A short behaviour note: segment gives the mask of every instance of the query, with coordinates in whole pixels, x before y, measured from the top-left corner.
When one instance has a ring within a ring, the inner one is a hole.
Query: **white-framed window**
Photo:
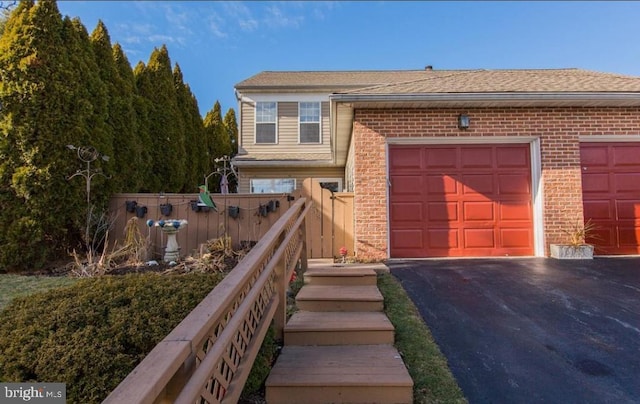
[[[277,117],[277,102],[257,102],[255,110],[255,144],[277,144],[277,135],[276,137],[277,129],[276,125]]]
[[[296,188],[296,179],[290,178],[282,178],[278,179],[250,179],[250,187],[251,193],[288,193],[293,192]]]
[[[321,102],[299,102],[299,143],[321,143]]]
[[[342,192],[344,191],[343,186],[343,180],[340,178],[314,178],[314,180],[318,182],[321,186],[322,188],[330,190],[333,192]]]

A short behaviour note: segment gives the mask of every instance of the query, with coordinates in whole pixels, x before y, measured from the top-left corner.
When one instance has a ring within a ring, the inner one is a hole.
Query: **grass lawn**
[[[26,276],[2,274],[0,277],[0,310],[4,309],[14,298],[24,296],[54,288],[71,285],[77,281],[77,279],[63,276],[57,277],[35,276]]]
[[[440,351],[417,309],[400,284],[390,273],[378,274],[378,287],[384,297],[384,309],[386,314],[395,328],[395,346],[402,355],[409,372],[414,382],[414,403],[418,404],[427,403],[466,403],[467,401],[449,369],[446,359]]]

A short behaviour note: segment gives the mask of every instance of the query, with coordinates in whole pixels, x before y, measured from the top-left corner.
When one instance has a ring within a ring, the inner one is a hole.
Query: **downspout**
[[[236,98],[238,105],[238,142],[237,147],[239,152],[242,142],[242,132],[243,134],[242,127],[242,97],[241,93],[238,92],[238,90],[234,88],[234,94]]]
[[[332,98],[332,95],[329,96],[330,104],[330,116],[331,120],[330,131],[330,139],[331,143],[330,145],[332,152],[332,163],[335,164],[337,160],[337,152],[336,148],[337,142],[335,137],[337,136],[336,131],[337,133],[337,112],[336,114],[337,108],[335,102]]]

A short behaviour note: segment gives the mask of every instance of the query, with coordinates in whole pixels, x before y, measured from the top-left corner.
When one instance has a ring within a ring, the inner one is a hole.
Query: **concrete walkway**
[[[511,259],[415,260],[387,262],[390,272],[399,279],[416,305],[445,356],[461,388],[471,403],[640,403],[640,257],[628,258],[600,258],[582,261],[563,261],[539,258]]]

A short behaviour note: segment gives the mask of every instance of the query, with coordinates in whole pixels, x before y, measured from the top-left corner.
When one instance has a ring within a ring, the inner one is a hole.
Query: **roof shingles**
[[[262,72],[238,84],[235,88],[253,91],[262,91],[272,89],[298,91],[314,88],[322,88],[335,93],[350,94],[417,94],[440,93],[498,93],[521,92],[525,93],[546,92],[640,92],[640,77],[590,71],[579,69],[531,69],[527,70],[414,70],[370,71]]]

